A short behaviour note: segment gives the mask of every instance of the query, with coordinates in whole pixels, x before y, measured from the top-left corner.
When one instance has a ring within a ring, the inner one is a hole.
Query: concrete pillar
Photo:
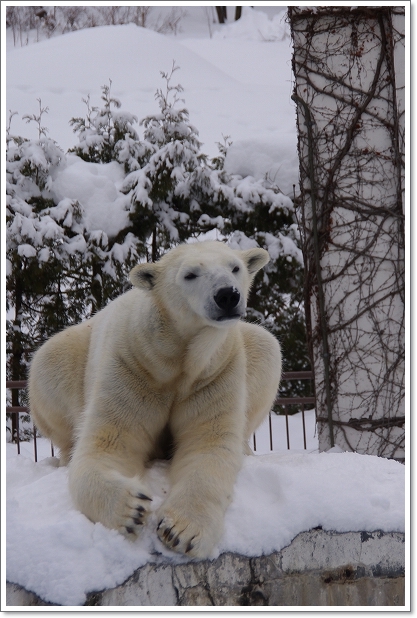
[[[289,7],[289,14],[294,47],[293,64],[295,83],[293,98],[297,105],[298,141],[300,164],[300,218],[305,266],[306,307],[309,342],[314,364],[320,451],[336,445],[346,450],[400,459],[404,458],[404,355],[404,176],[404,7],[324,7]]]

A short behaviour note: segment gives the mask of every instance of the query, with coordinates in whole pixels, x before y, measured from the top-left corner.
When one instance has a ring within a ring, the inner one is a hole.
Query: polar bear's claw
[[[137,495],[137,499],[138,498],[142,500],[145,500],[152,501],[152,498],[151,498],[147,496],[142,493],[138,493]]]
[[[163,537],[169,541],[171,541],[174,536],[174,534],[170,534],[174,526],[170,527],[172,528],[166,528],[163,534]]]
[[[195,537],[192,537],[192,538],[189,542],[185,550],[185,553],[187,553],[191,551],[194,547],[194,543],[193,545],[192,540],[194,540]]]
[[[130,490],[126,496],[120,500],[118,512],[114,521],[114,524],[109,526],[117,529],[125,536],[131,539],[135,539],[141,532],[149,514],[149,503],[152,499],[148,495],[136,490],[134,492],[130,486]]]
[[[203,539],[200,531],[190,521],[187,525],[185,521],[174,523],[172,517],[166,516],[159,523],[157,529],[157,533],[161,541],[170,549],[180,553],[186,554],[194,558],[205,557],[206,549],[198,547]]]

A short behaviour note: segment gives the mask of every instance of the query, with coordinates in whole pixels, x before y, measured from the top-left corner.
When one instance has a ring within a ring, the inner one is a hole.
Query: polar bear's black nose
[[[238,304],[240,299],[240,295],[236,288],[230,287],[226,287],[219,290],[214,297],[216,304],[222,309],[227,312],[235,308]]]

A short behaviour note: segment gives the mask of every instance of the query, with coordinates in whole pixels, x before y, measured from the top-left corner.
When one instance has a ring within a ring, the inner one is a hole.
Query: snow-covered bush
[[[90,106],[90,96],[83,100],[87,107],[87,113],[86,118],[79,117],[70,119],[70,123],[79,137],[79,145],[69,150],[87,162],[106,163],[115,160],[122,160],[125,164],[128,172],[131,159],[139,156],[139,152],[134,148],[130,149],[139,139],[133,125],[137,121],[137,117],[129,113],[116,111],[121,107],[121,102],[111,95],[111,79],[108,85],[102,85],[102,100],[104,104],[101,108],[96,106]]]
[[[83,317],[83,303],[78,294],[78,286],[67,278],[78,271],[84,248],[78,243],[83,234],[69,224],[69,212],[66,217],[67,226],[60,225],[51,214],[55,206],[49,190],[53,174],[58,173],[66,156],[52,140],[44,136],[37,140],[30,141],[11,135],[9,126],[7,138],[6,173],[6,261],[7,283],[7,374],[9,379],[19,380],[26,377],[26,367],[32,350],[43,339],[70,323]],[[78,226],[77,205],[72,203],[68,208],[73,222]],[[17,391],[12,391],[12,405],[19,405],[23,403]],[[15,418],[11,420],[14,435],[16,430]],[[78,249],[72,250],[75,242]]]
[[[77,270],[83,258],[86,246],[79,205],[75,203],[68,203],[62,217],[57,217],[55,204],[49,189],[53,174],[57,174],[64,164],[65,155],[51,139],[44,137],[38,140],[27,141],[9,136],[6,161],[6,203],[7,239],[6,260],[8,309],[14,310],[14,319],[8,325],[13,330],[12,344],[16,355],[16,346],[26,348],[37,344],[39,340],[67,325],[72,319],[79,319],[83,314],[83,304],[77,303],[77,286],[66,281]],[[15,380],[22,377],[14,375]]]
[[[223,222],[220,216],[214,223],[211,211],[216,198],[210,190],[210,169],[206,157],[200,150],[201,145],[196,128],[190,123],[188,111],[182,105],[183,101],[179,97],[182,90],[181,85],[171,85],[173,73],[177,68],[174,64],[170,73],[161,73],[166,83],[166,90],[157,89],[156,97],[161,113],[148,116],[141,121],[144,128],[144,138],[138,149],[141,155],[136,169],[127,174],[122,190],[126,193],[130,203],[130,215],[133,233],[143,240],[151,238],[151,260],[155,260],[172,245],[198,235],[208,226],[223,228]]]
[[[10,124],[7,137],[6,174],[6,252],[8,329],[8,378],[16,380],[26,378],[26,365],[32,350],[54,333],[89,316],[122,291],[128,269],[139,259],[136,250],[137,240],[129,233],[109,239],[104,231],[90,226],[85,207],[79,200],[58,195],[57,180],[63,178],[71,162],[54,141],[42,135],[38,140],[26,140],[11,134]]]

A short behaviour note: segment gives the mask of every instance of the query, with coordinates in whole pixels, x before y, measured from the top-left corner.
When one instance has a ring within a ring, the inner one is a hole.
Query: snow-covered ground
[[[38,112],[37,97],[50,109],[44,121],[52,138],[65,150],[77,144],[68,122],[72,116],[85,116],[83,99],[90,93],[93,105],[100,102],[100,87],[112,80],[112,94],[121,99],[123,109],[141,118],[157,111],[154,93],[162,84],[160,71],[169,71],[174,59],[181,69],[176,75],[183,88],[192,123],[199,129],[204,152],[210,156],[218,154],[216,144],[227,134],[233,141],[225,163],[228,171],[259,178],[268,173],[284,193],[292,195],[292,185],[298,182],[296,147],[295,110],[291,99],[291,49],[281,7],[258,8],[257,13],[246,9],[240,23],[214,27],[211,39],[203,7],[189,7],[182,34],[173,38],[131,25],[82,30],[21,48],[7,47],[7,109],[20,112],[13,120],[12,133],[36,139],[35,126],[24,122],[21,116]],[[404,531],[404,467],[393,461],[350,453],[317,453],[313,412],[306,412],[307,452],[303,452],[300,416],[290,419],[290,441],[293,451],[286,452],[285,419],[273,417],[275,453],[269,455],[268,425],[257,431],[257,457],[247,457],[236,485],[234,497],[226,516],[224,536],[214,554],[228,550],[254,556],[283,548],[300,532],[317,526],[338,531],[373,530]],[[22,456],[16,456],[15,446],[7,444],[7,577],[55,604],[82,606],[87,592],[121,584],[138,567],[150,560],[184,560],[165,549],[157,539],[152,517],[141,538],[132,544],[116,532],[92,523],[73,508],[68,489],[67,468],[56,468],[56,460],[49,457],[49,444],[41,440],[39,447],[41,462],[34,464],[30,445],[22,444]],[[154,495],[153,508],[159,507],[167,487],[165,464],[157,463],[149,472]],[[116,174],[110,187],[111,174],[96,175],[90,167],[92,183],[105,199],[118,191]],[[86,168],[79,178],[88,184]]]

